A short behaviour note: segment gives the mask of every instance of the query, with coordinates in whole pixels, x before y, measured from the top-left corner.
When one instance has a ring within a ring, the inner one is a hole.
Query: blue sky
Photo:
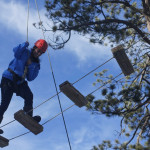
[[[58,88],[60,84],[67,80],[71,83],[74,82],[99,65],[112,57],[111,48],[98,45],[91,45],[87,39],[74,33],[71,39],[62,50],[55,51],[50,48],[48,48]],[[69,134],[71,145],[73,150],[90,150],[92,146],[102,142],[102,140],[113,139],[117,138],[115,130],[120,131],[119,127],[119,123],[117,118],[108,119],[101,115],[100,116],[94,115],[86,111],[85,107],[81,108],[75,106],[64,113],[65,118]],[[2,75],[3,71],[7,68],[9,63],[13,58],[12,48],[25,41],[26,41],[27,37],[26,25],[27,11],[27,0],[0,0],[0,43],[1,47],[0,64],[0,74]],[[44,125],[44,131],[36,136],[31,133],[16,139],[10,141],[9,146],[4,148],[6,150],[34,150],[32,149],[41,150],[69,150],[69,148],[61,115]],[[34,95],[34,107],[35,107],[52,96],[56,94],[56,93],[52,77],[47,52],[41,58],[41,69],[38,77],[33,81],[29,83],[29,85]],[[34,115],[41,115],[42,119],[41,123],[43,123],[60,112],[57,96],[49,101],[38,108],[34,110]],[[29,38],[30,48],[32,47],[35,41],[43,37],[42,32],[34,28],[32,24],[39,21],[34,1],[33,0],[30,4],[29,33]],[[22,99],[14,94],[10,105],[4,117],[2,125],[14,119],[13,114],[22,108],[24,103]],[[74,85],[81,93],[85,96],[96,89],[92,84],[96,79],[93,73]],[[4,132],[5,132],[3,136],[9,139],[28,131],[16,121],[3,128]],[[121,71],[114,59],[96,71],[99,72],[105,69],[109,69],[109,73],[115,75],[120,73]],[[45,23],[50,23],[45,16],[44,0],[43,1],[37,0],[39,6],[41,18]],[[73,104],[66,96],[61,93],[60,98],[63,109],[65,109]],[[98,98],[101,96],[100,90],[93,94]]]

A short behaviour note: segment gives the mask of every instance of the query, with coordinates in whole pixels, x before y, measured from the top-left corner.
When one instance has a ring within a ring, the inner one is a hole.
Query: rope
[[[69,136],[67,129],[66,123],[65,120],[63,113],[63,111],[60,100],[59,93],[57,87],[54,73],[51,62],[49,52],[47,51],[50,64],[51,71],[53,78],[54,83],[56,91],[59,104],[62,116],[65,129],[68,141],[68,142],[70,149],[71,150],[72,150],[70,141]],[[40,16],[39,9],[38,8],[37,1],[35,0],[35,2],[37,9],[40,22],[41,25],[42,22]],[[45,37],[43,29],[42,30],[44,38],[45,40]]]
[[[0,127],[1,128],[7,125],[13,123],[11,122],[17,121],[15,119],[1,126]]]
[[[29,18],[29,0],[28,1],[28,5],[27,18],[27,38],[26,36],[27,39],[27,43],[28,41],[28,30]],[[16,120],[13,120],[1,126],[0,127],[1,128],[15,121]],[[29,54],[28,53],[28,55],[29,55]]]
[[[27,19],[27,43],[28,41],[28,30],[29,18],[29,0],[28,1],[28,6]]]
[[[113,57],[109,59],[102,64],[97,67],[82,77],[73,83],[72,84],[72,85],[78,82],[82,79],[84,78],[93,72],[107,63],[115,57]]]
[[[61,112],[64,112],[68,110],[74,106],[76,105],[74,104],[70,106],[64,110],[53,117],[42,124],[43,125],[47,124],[48,122],[54,119],[61,114],[63,113]]]
[[[17,136],[10,139],[8,140],[10,141],[20,137],[25,135],[31,132],[32,131],[28,131],[28,132],[21,134]]]

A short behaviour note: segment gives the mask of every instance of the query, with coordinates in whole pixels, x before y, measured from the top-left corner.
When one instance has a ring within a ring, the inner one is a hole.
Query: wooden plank
[[[32,117],[27,114],[22,110],[20,110],[14,114],[14,118],[26,128],[30,130],[30,131],[36,135],[42,132],[43,130],[43,126],[37,123]]]
[[[5,147],[9,145],[9,140],[1,136],[0,137],[0,146],[1,148]]]
[[[125,76],[128,75],[129,75],[134,72],[133,66],[132,65],[128,57],[125,52],[124,47],[123,49],[123,45],[120,45],[116,47],[111,50],[113,54],[113,55],[117,61],[121,69]]]
[[[71,100],[79,107],[85,106],[88,102],[84,96],[76,89],[71,85],[73,84],[71,84],[67,81],[66,81],[60,85],[59,86],[61,91]]]

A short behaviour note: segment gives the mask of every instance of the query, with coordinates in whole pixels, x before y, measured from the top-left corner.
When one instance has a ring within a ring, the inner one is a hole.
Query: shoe
[[[2,121],[3,120],[3,116],[0,116],[0,125]]]
[[[38,124],[41,120],[41,117],[37,115],[37,116],[32,117]]]
[[[25,106],[24,108],[23,106],[23,110],[30,116],[33,116],[33,109],[32,111],[33,107],[31,106]]]
[[[1,128],[0,130],[0,134],[3,134],[4,132]]]

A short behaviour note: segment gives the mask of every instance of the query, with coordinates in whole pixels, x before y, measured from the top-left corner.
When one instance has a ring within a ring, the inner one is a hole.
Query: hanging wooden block
[[[65,82],[60,85],[59,84],[60,90],[61,91],[71,100],[79,107],[85,106],[88,102],[84,96],[76,89],[74,88],[72,84],[71,84],[67,81],[65,81]]]
[[[43,130],[43,126],[37,123],[32,117],[27,114],[22,110],[20,110],[14,114],[14,118],[26,128],[30,130],[30,131],[36,135],[42,132]]]
[[[128,57],[125,52],[124,47],[123,49],[123,45],[120,45],[112,49],[111,50],[113,54],[113,55],[117,61],[121,69],[125,76],[128,75],[129,75],[134,72],[133,66],[132,65]]]
[[[9,145],[9,140],[1,136],[0,137],[0,146],[1,148],[5,147]]]

